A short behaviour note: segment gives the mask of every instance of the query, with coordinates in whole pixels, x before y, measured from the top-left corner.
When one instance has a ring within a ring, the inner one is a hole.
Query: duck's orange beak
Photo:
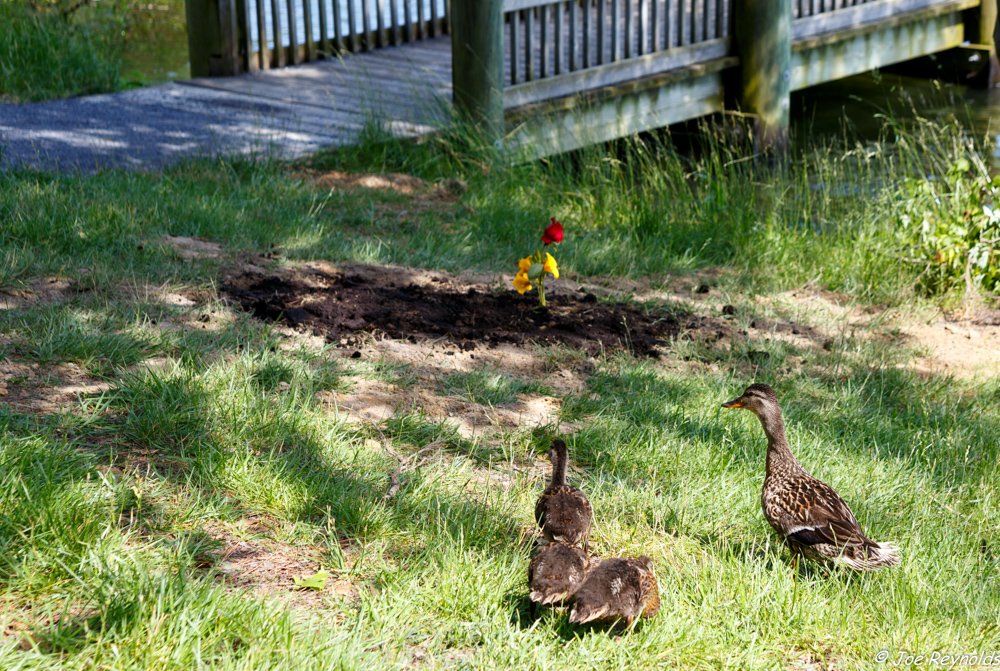
[[[745,407],[742,403],[740,398],[723,403],[721,407],[728,408],[743,408]]]

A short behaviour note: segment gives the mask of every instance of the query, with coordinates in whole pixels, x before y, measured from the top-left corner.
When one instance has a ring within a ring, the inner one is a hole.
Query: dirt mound
[[[397,339],[450,338],[467,350],[502,343],[520,344],[527,341],[568,344],[595,355],[604,350],[628,349],[636,354],[655,356],[665,339],[693,330],[728,331],[728,325],[718,320],[665,309],[644,310],[630,305],[601,303],[593,294],[565,292],[549,296],[547,308],[540,308],[533,293],[522,296],[512,290],[493,290],[487,285],[471,286],[438,275],[426,283],[411,282],[390,275],[380,278],[369,273],[331,272],[309,268],[266,275],[250,271],[234,275],[222,285],[223,292],[259,318],[307,327],[334,342],[345,335],[364,331]]]

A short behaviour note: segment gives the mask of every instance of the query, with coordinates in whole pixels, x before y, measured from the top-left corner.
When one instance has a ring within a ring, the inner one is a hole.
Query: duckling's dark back
[[[560,440],[553,440],[550,452],[553,468],[551,484],[543,492],[536,505],[535,516],[545,538],[551,541],[562,542],[572,545],[584,541],[584,550],[588,549],[590,531],[592,520],[592,509],[591,505],[581,490],[566,483],[566,472],[568,461],[568,451],[565,443]]]
[[[552,543],[544,548],[532,559],[528,569],[528,578],[531,601],[545,605],[561,602],[573,595],[584,581],[590,566],[590,559],[580,548],[560,543]]]
[[[650,617],[656,613],[659,607],[658,587],[647,557],[636,559],[616,558],[604,560],[588,574],[587,578],[574,595],[575,604],[569,620],[575,623],[583,623],[596,620],[609,621],[620,619],[630,624],[639,614]]]

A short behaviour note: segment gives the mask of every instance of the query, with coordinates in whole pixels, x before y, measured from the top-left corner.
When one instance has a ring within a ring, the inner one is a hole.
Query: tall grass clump
[[[87,16],[68,15],[56,5],[36,7],[20,0],[0,1],[0,98],[16,101],[29,102],[114,91],[120,87],[120,44],[117,36],[121,28],[111,12],[100,15],[90,11]]]

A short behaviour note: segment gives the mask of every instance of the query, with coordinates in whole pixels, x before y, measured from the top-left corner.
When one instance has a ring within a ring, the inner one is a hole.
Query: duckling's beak
[[[728,408],[743,408],[745,407],[741,401],[742,397],[723,403],[721,407]]]

